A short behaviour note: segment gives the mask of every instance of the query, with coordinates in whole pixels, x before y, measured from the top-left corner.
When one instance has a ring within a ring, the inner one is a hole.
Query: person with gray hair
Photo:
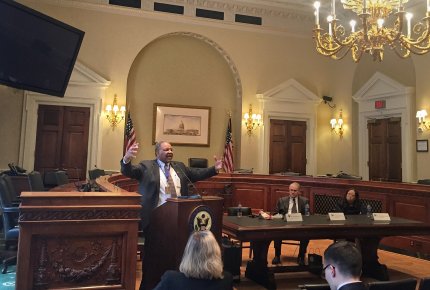
[[[324,251],[324,265],[322,273],[330,286],[331,290],[366,290],[367,288],[365,284],[360,279],[362,271],[362,257],[360,252],[354,243],[346,241],[341,241],[332,244]]]
[[[179,272],[170,270],[164,273],[159,283],[154,290],[167,290],[176,289],[199,290],[229,290],[233,289],[233,278],[231,274],[227,272],[223,273],[223,263],[221,257],[221,250],[212,232],[207,230],[203,231],[194,231],[189,238],[183,254],[182,260],[179,267]]]
[[[221,168],[223,161],[214,156],[215,162],[214,166],[207,168],[195,168],[187,167],[184,163],[173,161],[173,147],[169,142],[161,141],[155,144],[155,154],[156,158],[152,160],[145,160],[136,165],[132,165],[131,160],[135,158],[138,152],[139,144],[135,143],[127,150],[120,162],[121,166],[121,173],[126,176],[135,179],[139,181],[138,193],[142,195],[141,202],[142,207],[141,212],[141,229],[146,240],[152,238],[147,235],[147,230],[150,223],[151,214],[154,209],[166,202],[167,198],[175,198],[178,196],[185,196],[189,195],[188,188],[189,183],[205,179],[216,175]],[[145,289],[144,279],[142,279],[140,290]],[[144,257],[141,263],[145,263]],[[145,242],[145,246],[150,243]],[[142,269],[146,269],[143,264]]]

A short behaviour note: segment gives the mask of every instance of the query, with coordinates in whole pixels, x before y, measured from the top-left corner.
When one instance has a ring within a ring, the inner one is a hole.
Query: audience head
[[[223,278],[222,271],[223,273],[223,266],[220,247],[211,231],[206,230],[204,231],[196,231],[192,233],[187,242],[179,269],[183,273],[189,278],[206,279],[216,279]]]
[[[297,197],[300,193],[300,187],[301,187],[299,183],[295,182],[294,182],[289,185],[289,196],[295,198],[293,197]]]
[[[353,204],[357,201],[355,200],[359,200],[359,192],[353,188],[352,188],[348,190],[347,190],[344,197],[348,204],[352,205]]]
[[[354,243],[346,241],[340,241],[329,246],[324,253],[324,264],[323,273],[322,273],[332,289],[337,289],[338,285],[347,282],[359,281],[361,275],[362,265],[362,258],[360,252]]]
[[[173,158],[173,148],[171,144],[169,142],[165,141],[160,141],[155,144],[155,154],[156,158],[165,163],[170,162]]]

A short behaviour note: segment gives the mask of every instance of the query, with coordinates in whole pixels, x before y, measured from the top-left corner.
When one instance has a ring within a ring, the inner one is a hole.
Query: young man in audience
[[[360,279],[362,268],[362,257],[360,252],[355,245],[356,244],[346,241],[340,241],[329,246],[324,253],[324,265],[322,274],[330,285],[331,290],[366,290],[367,288],[365,284]]]

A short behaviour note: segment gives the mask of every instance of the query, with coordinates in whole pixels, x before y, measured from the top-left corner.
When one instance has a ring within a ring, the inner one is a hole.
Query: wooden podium
[[[121,192],[25,192],[21,193],[20,219],[19,224],[20,228],[16,284],[16,290],[43,289],[120,289],[134,290],[136,281],[136,268],[138,225],[140,221],[140,195],[135,193]]]
[[[146,290],[152,289],[156,286],[164,272],[167,270],[178,270],[182,258],[183,252],[191,232],[197,230],[210,229],[213,233],[221,246],[222,217],[223,213],[223,199],[219,197],[213,197],[209,196],[197,199],[168,199],[165,203],[154,210],[151,216],[151,220],[146,237],[143,258],[144,262],[143,277]]]

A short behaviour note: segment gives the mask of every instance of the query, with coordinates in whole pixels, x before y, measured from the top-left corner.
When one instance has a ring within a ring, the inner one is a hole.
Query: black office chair
[[[419,184],[430,185],[430,179],[421,179],[416,182]]]
[[[102,176],[106,175],[105,171],[102,169],[96,168],[88,171],[89,175],[89,179],[92,180],[94,180],[101,176]]]
[[[299,289],[304,290],[330,290],[330,286],[327,284],[304,284],[302,285],[298,285]]]
[[[237,216],[238,212],[240,211],[242,214],[242,216],[250,216],[252,213],[252,211],[250,207],[228,207],[227,210],[227,215],[230,216]]]
[[[55,176],[57,185],[61,185],[69,183],[68,175],[67,175],[66,171],[62,171],[60,170],[55,172]]]
[[[41,176],[40,172],[36,171],[34,171],[28,174],[29,180],[30,190],[33,191],[44,191],[46,190],[44,185],[43,182],[42,176]]]
[[[190,158],[188,159],[189,167],[200,168],[207,168],[208,166],[208,160],[205,158]]]
[[[371,290],[416,290],[417,280],[413,278],[409,278],[407,279],[392,281],[383,281],[369,282],[368,285],[368,289]]]
[[[8,251],[11,245],[17,245],[18,243],[19,230],[18,225],[19,208],[13,205],[8,192],[6,191],[8,190],[3,178],[0,178],[0,203],[2,214],[3,228],[5,244],[5,249]],[[15,264],[17,259],[15,254],[13,256],[6,258],[2,261],[3,267],[2,272],[4,275],[7,271],[8,266]]]
[[[0,180],[1,186],[2,186],[5,193],[8,197],[8,199],[13,206],[19,206],[20,202],[20,199],[18,195],[12,180],[10,176],[6,175],[0,175]]]
[[[430,290],[430,277],[425,277],[420,280],[420,282],[418,290]]]
[[[241,212],[241,216],[248,216],[252,215],[252,212],[251,207],[228,207],[227,210],[227,215],[230,216],[237,216],[239,211]],[[241,242],[240,240],[239,245],[241,249],[245,248],[249,248],[250,250],[249,254],[249,258],[253,257],[252,256],[252,249],[250,245],[244,246],[242,240]]]

